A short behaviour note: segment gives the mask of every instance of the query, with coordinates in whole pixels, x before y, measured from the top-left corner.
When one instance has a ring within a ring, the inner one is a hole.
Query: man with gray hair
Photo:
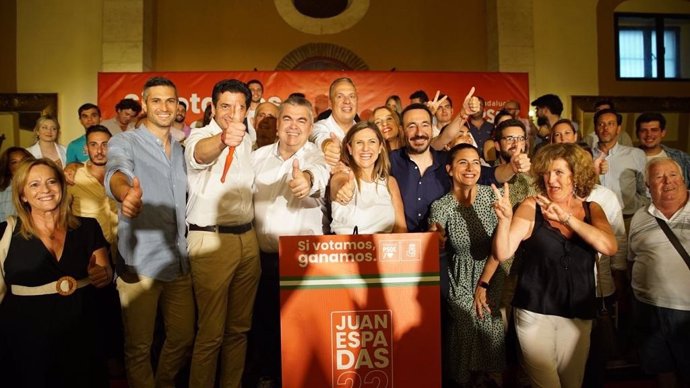
[[[690,385],[690,258],[687,253],[690,249],[690,208],[689,195],[680,166],[671,157],[654,158],[646,164],[645,179],[651,193],[652,203],[636,212],[631,221],[629,237],[629,259],[632,263],[632,287],[636,301],[636,326],[639,331],[639,348],[641,365],[646,372],[656,374],[659,387],[677,387]]]

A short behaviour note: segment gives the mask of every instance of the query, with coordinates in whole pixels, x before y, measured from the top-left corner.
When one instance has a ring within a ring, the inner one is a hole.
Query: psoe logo
[[[352,387],[371,388],[393,387],[392,370],[393,372],[392,355],[393,325],[392,314],[390,310],[365,310],[363,311],[332,311],[331,316],[332,381],[331,388],[348,388]]]

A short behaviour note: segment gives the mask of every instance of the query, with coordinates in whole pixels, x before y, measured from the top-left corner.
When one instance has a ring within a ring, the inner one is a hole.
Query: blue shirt
[[[447,152],[431,150],[433,162],[427,169],[422,176],[416,163],[410,159],[404,147],[391,152],[390,156],[391,166],[391,175],[396,179],[400,189],[403,202],[406,221],[408,232],[422,232],[428,229],[428,220],[431,203],[440,198],[450,190],[451,180],[445,168],[449,154]],[[480,178],[478,183],[488,185],[492,183],[497,184],[494,175],[495,167],[486,167],[482,166]]]
[[[118,234],[118,270],[137,274],[163,281],[170,281],[189,272],[185,232],[186,170],[182,146],[170,137],[171,158],[168,159],[161,141],[143,126],[115,135],[109,141],[108,161],[106,167],[105,186],[108,196],[113,197],[110,187],[110,180],[115,172],[120,171],[131,179],[138,177],[143,192],[141,213],[136,217],[131,219],[119,213]]]
[[[484,121],[482,125],[478,128],[471,123],[471,121],[468,121],[467,124],[469,131],[472,135],[477,143],[477,147],[480,151],[480,155],[483,155],[483,147],[485,142],[490,139],[494,129],[494,125],[487,121]]]
[[[75,162],[85,163],[89,159],[88,154],[86,150],[86,135],[82,135],[69,143],[67,148],[66,155],[66,162],[67,164]]]

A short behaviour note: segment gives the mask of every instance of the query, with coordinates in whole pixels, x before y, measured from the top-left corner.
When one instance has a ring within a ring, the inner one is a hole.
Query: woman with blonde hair
[[[390,232],[401,233],[407,231],[400,191],[396,181],[390,174],[390,163],[383,136],[374,123],[364,121],[356,124],[350,128],[342,142],[341,161],[351,170],[338,172],[331,177],[330,184],[331,213],[332,217],[331,230],[337,234],[351,234],[356,227],[359,234],[385,233]]]
[[[66,148],[58,142],[60,134],[60,125],[56,117],[48,115],[39,117],[37,121],[34,130],[37,141],[26,149],[36,158],[45,158],[49,159],[57,164],[63,169],[66,165]]]
[[[594,269],[597,252],[611,256],[617,252],[617,242],[604,212],[596,202],[585,202],[596,181],[592,157],[576,144],[552,144],[543,147],[533,158],[531,169],[539,195],[525,199],[514,213],[509,198],[509,189],[506,183],[503,194],[493,187],[497,200],[493,205],[498,221],[492,245],[495,258],[504,261],[519,251],[520,266],[513,304],[516,330],[522,354],[522,363],[534,387],[581,387],[589,348],[590,331],[596,312]]]
[[[99,302],[92,286],[103,288],[112,281],[112,273],[106,251],[107,243],[96,219],[75,217],[71,214],[63,172],[55,163],[47,159],[38,159],[22,162],[12,181],[13,201],[17,210],[17,220],[13,217],[0,224],[0,235],[10,239],[2,269],[8,292],[0,304],[0,349],[6,370],[2,380],[12,387],[45,387],[53,385],[75,387],[107,387],[108,382],[102,350],[96,346],[100,332],[95,312]]]
[[[382,106],[374,109],[372,113],[372,118],[374,123],[381,132],[385,140],[389,152],[403,147],[404,143],[404,131],[402,130],[402,126],[399,114],[393,111],[390,107]]]

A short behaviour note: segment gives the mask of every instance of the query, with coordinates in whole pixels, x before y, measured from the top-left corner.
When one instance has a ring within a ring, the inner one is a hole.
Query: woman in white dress
[[[390,165],[383,135],[376,125],[370,122],[360,122],[351,127],[342,141],[341,161],[351,170],[336,173],[331,177],[330,186],[331,212],[332,219],[331,228],[335,234],[352,234],[356,228],[358,234],[393,233],[402,233],[407,232],[401,195],[395,178],[389,175]]]
[[[36,143],[26,149],[36,158],[46,158],[56,163],[59,167],[64,168],[66,165],[66,148],[62,145],[58,143],[60,132],[60,126],[57,118],[49,115],[45,115],[40,117],[37,121],[34,130],[37,139]]]

